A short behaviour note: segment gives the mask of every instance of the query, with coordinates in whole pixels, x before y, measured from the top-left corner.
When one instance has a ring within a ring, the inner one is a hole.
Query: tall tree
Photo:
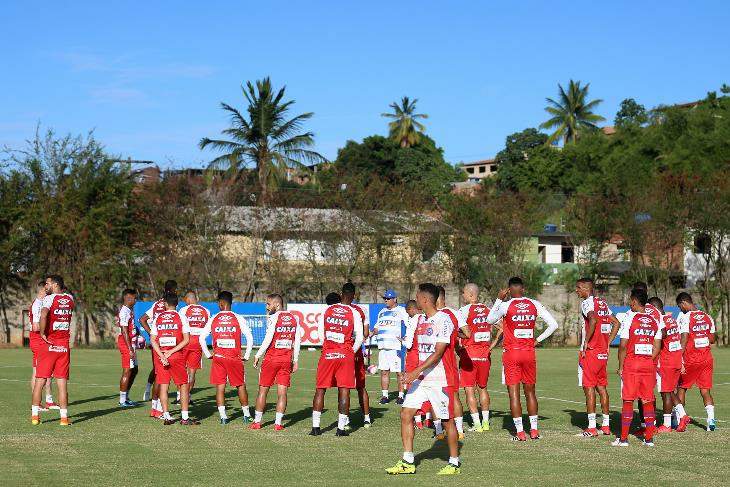
[[[256,171],[261,191],[261,202],[266,205],[271,188],[275,186],[288,168],[301,167],[308,163],[318,163],[327,161],[324,157],[312,149],[314,145],[314,135],[311,131],[301,132],[304,123],[314,115],[311,111],[288,118],[294,100],[284,100],[285,86],[276,91],[273,87],[269,77],[253,82],[248,81],[242,91],[248,105],[246,116],[233,106],[222,102],[221,107],[230,116],[231,126],[221,132],[229,139],[216,139],[202,138],[199,144],[200,149],[209,148],[222,153],[210,163],[211,167],[226,167],[232,175],[238,177],[246,166],[252,165]]]
[[[596,123],[604,121],[604,117],[592,112],[603,100],[599,98],[588,102],[589,83],[582,87],[580,81],[575,81],[571,79],[567,91],[558,83],[559,97],[557,101],[551,98],[546,98],[548,105],[545,109],[552,117],[539,126],[544,129],[555,129],[548,139],[549,144],[562,137],[564,143],[575,142],[581,130],[597,130]]]
[[[394,111],[391,113],[382,113],[381,115],[392,120],[389,124],[389,136],[396,141],[404,148],[411,147],[419,142],[421,134],[425,131],[425,126],[418,119],[427,119],[429,115],[416,113],[416,104],[418,100],[403,96],[400,103],[394,102],[389,105]]]

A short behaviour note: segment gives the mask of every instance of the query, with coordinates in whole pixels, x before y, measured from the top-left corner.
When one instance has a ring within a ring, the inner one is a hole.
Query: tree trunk
[[[11,333],[9,321],[7,315],[5,299],[5,289],[3,288],[0,292],[0,307],[2,311],[3,319],[3,328],[5,336],[5,343],[9,344],[11,339]]]

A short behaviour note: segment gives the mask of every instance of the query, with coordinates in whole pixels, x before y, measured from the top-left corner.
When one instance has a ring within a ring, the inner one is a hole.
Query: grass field
[[[360,414],[352,412],[353,433],[347,438],[334,437],[336,414],[334,391],[328,392],[322,424],[327,433],[317,439],[308,436],[317,352],[303,351],[300,372],[295,374],[284,431],[274,433],[272,403],[265,414],[264,430],[248,431],[240,421],[240,412],[231,396],[228,400],[229,416],[234,412],[232,424],[219,426],[211,387],[207,384],[207,363],[193,397],[192,414],[203,421],[199,427],[166,426],[147,417],[148,404],[132,410],[117,409],[119,361],[117,350],[74,350],[69,412],[75,424],[69,428],[59,428],[57,410],[43,413],[44,424],[32,427],[29,420],[29,350],[0,349],[0,464],[3,485],[146,485],[157,484],[204,485],[351,484],[355,485],[425,483],[472,485],[487,483],[502,485],[527,484],[561,485],[593,483],[612,484],[679,484],[726,485],[730,458],[730,425],[726,407],[730,402],[730,350],[715,350],[715,396],[719,428],[713,433],[704,432],[704,410],[697,390],[690,391],[686,410],[700,421],[683,434],[674,433],[658,437],[654,449],[643,447],[632,436],[630,448],[611,448],[612,437],[585,439],[573,436],[586,424],[582,392],[576,385],[576,351],[555,348],[538,351],[540,412],[543,440],[512,443],[506,428],[511,425],[504,388],[500,383],[499,356],[495,358],[492,369],[492,432],[467,434],[461,449],[463,469],[459,477],[437,478],[435,474],[449,456],[444,444],[432,441],[430,431],[417,431],[415,447],[418,471],[415,476],[387,477],[383,470],[401,458],[398,407],[393,401],[385,407],[376,403],[380,386],[377,377],[368,377],[374,421],[372,429],[363,429]],[[149,352],[143,352],[140,376],[131,397],[139,400],[150,364]],[[611,378],[613,428],[619,427],[617,379]],[[252,399],[256,388],[254,369],[248,364],[249,392]],[[609,370],[615,370],[615,352],[611,361]]]

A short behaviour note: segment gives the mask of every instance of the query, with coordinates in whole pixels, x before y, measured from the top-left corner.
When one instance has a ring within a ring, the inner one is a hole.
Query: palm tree
[[[426,119],[429,115],[415,113],[417,99],[410,100],[408,96],[403,96],[399,105],[396,101],[388,105],[393,109],[393,113],[382,113],[381,116],[392,119],[389,125],[389,131],[390,137],[398,142],[403,148],[412,146],[419,142],[421,133],[425,132],[425,126],[417,120],[420,119]]]
[[[552,116],[539,127],[547,129],[556,128],[548,140],[550,144],[562,136],[564,143],[575,142],[581,130],[595,130],[599,127],[595,124],[606,119],[592,111],[603,99],[587,100],[590,83],[582,87],[580,81],[575,82],[571,78],[567,93],[559,83],[559,100],[555,101],[551,98],[546,98],[548,105],[544,110]]]
[[[301,167],[308,163],[318,163],[327,161],[322,155],[311,149],[314,144],[314,134],[310,132],[300,132],[303,123],[313,116],[312,112],[303,113],[288,119],[288,113],[294,101],[284,101],[285,87],[275,92],[269,77],[257,81],[254,86],[249,80],[241,89],[248,104],[246,116],[232,106],[222,102],[220,107],[230,115],[231,126],[221,132],[228,140],[203,138],[199,143],[200,149],[210,148],[223,154],[210,161],[210,168],[227,167],[230,174],[237,177],[246,166],[252,165],[256,170],[261,190],[262,205],[267,203],[271,187],[275,187],[288,168]]]

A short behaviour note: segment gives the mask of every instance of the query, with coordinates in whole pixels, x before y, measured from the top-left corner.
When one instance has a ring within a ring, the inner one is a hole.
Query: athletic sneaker
[[[320,427],[312,427],[312,428],[309,434],[311,436],[319,436],[322,434],[321,429]]]
[[[163,416],[163,423],[165,426],[174,424],[176,421],[175,419],[171,418],[164,418]]]
[[[629,445],[628,441],[626,440],[622,441],[620,438],[616,438],[612,443],[611,445],[615,447],[628,447]]]
[[[46,409],[60,410],[60,406],[54,402],[46,402]]]
[[[587,428],[578,436],[580,436],[588,438],[593,438],[598,437],[598,430],[595,428]]]
[[[404,400],[404,398],[399,396],[396,400],[396,404],[401,405],[403,404]]]
[[[716,427],[716,423],[715,419],[712,419],[708,421],[707,430],[708,432],[715,431]]]
[[[533,440],[537,440],[541,439],[541,437],[538,430],[536,429],[531,429],[530,432],[530,438]]]
[[[70,418],[60,418],[59,426],[69,426],[72,424],[69,419]]]
[[[407,474],[416,474],[416,468],[414,464],[407,462],[403,460],[399,460],[394,466],[386,469],[386,473],[390,475]]]
[[[137,402],[132,401],[128,399],[125,402],[126,407],[135,407],[139,405]]]
[[[456,475],[460,474],[460,466],[454,465],[449,463],[449,464],[437,472],[437,475]]]
[[[482,427],[473,426],[467,430],[470,432],[482,432],[484,431]]]
[[[602,426],[600,430],[602,434],[607,436],[612,434],[609,426]]]
[[[643,445],[649,447],[653,447],[655,446],[653,440],[646,440],[645,438],[642,442]]]
[[[151,409],[153,410],[150,410],[150,414],[149,416],[156,419],[161,418],[162,418],[163,414],[163,412],[155,409]]]
[[[245,424],[249,424],[253,423],[253,420],[251,416],[249,415],[244,415],[242,419],[243,423]]]
[[[678,426],[676,430],[678,432],[685,432],[686,430],[687,425],[691,423],[691,418],[687,415],[686,415],[680,419]]]
[[[382,396],[379,401],[379,404],[383,405],[388,404],[390,400],[389,399],[388,397]]]
[[[221,425],[227,425],[228,423],[228,418],[220,418],[220,420],[219,420]]]
[[[283,431],[285,429],[283,425],[279,424],[275,424],[274,426],[274,430],[277,431]]]
[[[343,429],[344,429],[344,431],[350,432],[352,429],[349,423],[345,425]]]
[[[254,430],[259,430],[262,428],[262,424],[259,422],[253,422],[249,427],[249,429]]]
[[[336,431],[335,436],[341,437],[348,436],[349,436],[349,432],[343,429],[339,429],[339,427]]]
[[[363,427],[366,428],[370,428],[372,425],[373,424],[369,421],[365,421]]]
[[[187,418],[189,419],[182,419],[180,422],[181,425],[188,426],[200,425],[200,421],[197,420],[192,418]]]
[[[488,421],[486,422],[482,422],[482,432],[490,431],[490,426]]]
[[[526,441],[527,438],[525,432],[523,431],[518,432],[511,437],[512,441]]]
[[[33,425],[37,425],[41,424],[41,421],[39,416],[32,416],[31,420],[31,424]]]
[[[458,440],[464,440],[465,438],[465,437],[464,433],[458,433]]]
[[[444,441],[446,438],[446,434],[444,433],[437,433],[439,434],[434,433],[433,438],[440,441]]]
[[[665,425],[662,425],[656,429],[656,432],[657,434],[662,433],[669,433],[673,432],[672,428]]]

